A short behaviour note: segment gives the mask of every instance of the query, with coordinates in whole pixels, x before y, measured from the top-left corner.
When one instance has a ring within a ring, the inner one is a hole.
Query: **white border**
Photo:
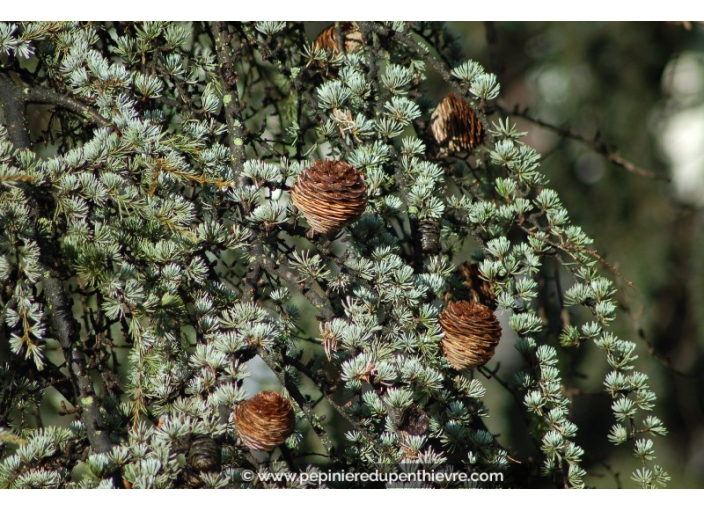
[[[78,492],[70,490],[25,491],[15,490],[4,490],[1,494],[4,508],[14,508],[15,504],[24,508],[49,508],[57,510],[80,507],[85,508],[86,503],[100,510],[122,510],[131,501],[141,509],[151,508],[162,510],[227,510],[241,508],[273,508],[279,510],[296,510],[300,508],[330,508],[336,510],[359,510],[368,506],[371,501],[374,508],[392,508],[401,510],[446,509],[461,510],[485,508],[518,508],[525,510],[544,508],[546,504],[554,508],[569,508],[579,499],[579,508],[590,508],[592,504],[601,504],[615,507],[620,504],[636,506],[641,510],[648,510],[677,502],[685,503],[683,491],[669,490],[658,491],[616,490],[552,490],[549,495],[542,493],[547,490],[477,490],[458,492],[447,490],[391,490],[370,492],[371,488],[344,495],[334,490],[300,491],[269,490],[265,491],[232,490],[208,491],[184,490],[120,491],[108,493],[104,491],[86,490]]]
[[[349,19],[396,19],[400,17],[413,20],[461,19],[506,21],[513,20],[536,21],[580,20],[585,21],[629,20],[644,21],[698,19],[703,10],[695,8],[696,1],[673,0],[645,4],[615,0],[546,1],[542,0],[509,0],[460,2],[429,0],[424,1],[382,2],[378,0],[351,0],[340,2],[305,0],[296,2],[279,0],[252,2],[235,0],[227,2],[212,1],[207,3],[180,0],[168,2],[152,2],[141,0],[121,0],[117,2],[101,2],[82,0],[63,2],[55,0],[37,0],[26,2],[3,0],[0,15],[5,19],[31,19],[37,17],[47,20],[90,19],[126,19],[153,20],[167,17],[173,20],[226,19],[261,19],[273,16],[279,19],[314,20]]]
[[[100,18],[112,19],[121,18],[157,19],[166,15],[181,20],[203,17],[204,13],[214,19],[229,19],[233,17],[253,18],[276,14],[279,18],[295,19],[336,18],[340,19],[359,18],[365,15],[381,20],[403,14],[406,18],[425,19],[439,16],[484,19],[500,19],[508,15],[512,19],[536,20],[563,17],[573,19],[627,18],[636,16],[642,20],[662,18],[687,20],[688,9],[680,8],[687,4],[691,15],[693,3],[674,1],[659,4],[659,8],[633,10],[624,3],[597,1],[559,4],[562,10],[544,7],[554,2],[512,1],[500,0],[490,9],[482,2],[467,3],[467,10],[460,12],[455,8],[448,8],[434,0],[416,8],[412,6],[395,7],[390,3],[366,0],[354,0],[354,10],[336,7],[334,2],[298,2],[233,2],[227,8],[223,5],[213,10],[196,9],[200,4],[157,6],[143,0],[123,0],[110,4],[97,2],[73,1],[70,6],[56,1],[49,2],[44,0],[22,3],[5,0],[1,15],[6,18],[27,19],[35,15],[45,19]],[[391,491],[343,497],[333,491],[316,491],[314,495],[307,491],[239,491],[235,494],[228,491],[193,492],[189,490],[173,491],[120,491],[110,494],[100,491],[84,491],[77,497],[74,491],[34,491],[30,493],[7,490],[0,492],[3,508],[22,508],[30,504],[32,508],[44,506],[56,510],[90,503],[102,510],[123,510],[129,501],[139,504],[140,508],[205,510],[214,508],[225,510],[251,504],[261,505],[262,501],[279,503],[282,510],[295,509],[295,499],[302,505],[332,504],[335,510],[358,509],[373,498],[375,508],[387,503],[395,508],[412,510],[425,508],[436,509],[442,501],[461,510],[470,506],[491,508],[495,506],[514,503],[516,507],[527,510],[544,504],[543,495],[530,496],[521,491],[474,491],[465,495],[460,500],[443,490],[431,494],[426,491]],[[603,490],[576,493],[572,491],[553,491],[549,497],[551,506],[570,505],[578,497],[582,506],[591,502],[615,506],[619,499],[642,510],[679,500],[673,491],[629,492],[619,496],[613,492],[605,494]]]

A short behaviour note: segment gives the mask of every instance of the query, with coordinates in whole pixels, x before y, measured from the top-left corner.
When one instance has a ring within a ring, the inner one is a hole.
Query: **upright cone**
[[[466,100],[451,93],[439,104],[431,117],[430,127],[433,135],[440,148],[452,152],[470,152],[482,142],[484,137],[484,129],[479,117]]]
[[[427,218],[420,220],[419,225],[420,238],[423,251],[431,253],[435,253],[438,251],[440,244],[440,237],[441,227],[439,221],[433,218]]]
[[[346,53],[353,53],[359,51],[363,45],[363,38],[362,34],[357,26],[354,22],[340,22],[339,28]],[[313,50],[323,50],[330,53],[334,56],[340,53],[340,48],[338,43],[337,30],[336,25],[333,24],[322,31],[315,40],[313,46]]]
[[[440,315],[440,324],[445,335],[442,341],[442,350],[445,357],[456,370],[463,370],[485,365],[493,356],[495,348],[501,338],[501,328],[498,320],[492,310],[486,306],[479,303],[464,301],[450,302],[447,307]]]
[[[327,235],[338,231],[347,225],[357,220],[365,210],[367,201],[367,190],[361,173],[354,167],[342,161],[327,160],[323,162],[317,162],[302,173],[298,178],[291,192],[292,201],[305,217],[314,232]]]
[[[239,404],[234,411],[234,420],[236,429],[242,440],[249,448],[261,451],[270,451],[284,443],[293,431],[295,423],[295,415],[293,407],[290,402],[278,393],[271,391],[264,391],[259,393],[252,398]]]

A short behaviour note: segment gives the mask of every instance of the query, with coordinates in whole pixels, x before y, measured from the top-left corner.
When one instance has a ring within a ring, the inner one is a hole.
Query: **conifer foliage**
[[[294,480],[264,483],[242,477],[243,471],[298,472],[324,470],[404,472],[425,470],[505,473],[501,487],[551,483],[567,487],[584,487],[583,457],[561,369],[572,351],[594,343],[611,366],[602,385],[613,400],[610,442],[633,450],[643,464],[630,477],[645,488],[665,484],[669,477],[655,462],[653,437],[665,434],[646,375],[633,370],[635,344],[609,332],[616,310],[613,286],[586,234],[575,224],[540,170],[540,157],[509,120],[491,114],[501,86],[477,61],[459,59],[454,36],[440,23],[336,23],[317,38],[301,23],[41,23],[0,24],[0,274],[0,487],[123,488],[297,486]],[[512,447],[486,427],[483,379],[498,338],[521,353],[523,368],[497,372],[520,402],[538,449],[532,458],[515,459]],[[539,270],[547,259],[557,260],[573,280],[564,294],[565,309],[586,308],[591,319],[563,325],[559,343],[549,336],[537,311]],[[483,304],[466,288],[461,307],[446,300],[470,256],[466,246],[474,246],[475,279],[485,287]],[[254,358],[262,360],[280,381],[280,390],[255,395],[245,386]],[[453,94],[439,107],[424,97],[428,75],[438,75]],[[464,335],[482,347],[478,354],[457,343]],[[470,324],[452,322],[451,335],[441,322],[458,314]],[[455,357],[442,355],[449,344]]]

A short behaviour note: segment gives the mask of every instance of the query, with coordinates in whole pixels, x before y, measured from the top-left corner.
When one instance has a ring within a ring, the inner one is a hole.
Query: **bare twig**
[[[598,135],[591,139],[583,135],[561,127],[548,123],[530,115],[527,109],[520,109],[517,104],[513,109],[509,109],[497,103],[497,109],[504,115],[510,115],[524,119],[538,126],[552,131],[563,137],[571,139],[581,143],[587,146],[613,163],[629,172],[648,178],[670,182],[671,179],[665,175],[656,173],[643,168],[622,157],[614,148],[607,143],[601,140]]]

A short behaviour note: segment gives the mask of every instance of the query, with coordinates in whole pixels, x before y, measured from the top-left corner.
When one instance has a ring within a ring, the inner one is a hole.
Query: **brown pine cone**
[[[260,451],[270,451],[284,443],[293,431],[295,423],[295,415],[293,407],[290,402],[278,393],[273,391],[262,391],[247,401],[241,402],[234,410],[234,420],[237,431],[243,441],[249,448]]]
[[[363,38],[362,34],[357,26],[354,22],[339,22],[339,29],[344,45],[345,53],[353,53],[359,51],[363,45]],[[313,50],[323,50],[327,52],[332,53],[333,57],[338,55],[340,51],[338,43],[337,30],[336,25],[333,24],[322,31],[316,38],[313,44]]]
[[[323,162],[316,162],[313,166],[306,169],[298,178],[291,191],[292,201],[305,217],[314,232],[326,235],[336,232],[359,218],[365,210],[367,201],[367,190],[361,173],[354,167],[342,161],[327,160]]]
[[[487,307],[481,304],[467,301],[450,302],[447,307],[439,316],[440,324],[445,335],[442,341],[442,350],[445,357],[456,370],[463,370],[484,365],[492,358],[496,346],[499,342],[501,337],[501,328],[498,320],[493,312]]]
[[[430,127],[433,135],[441,150],[448,150],[452,152],[470,152],[481,143],[484,137],[484,128],[479,117],[466,100],[451,93],[439,104],[431,117]]]

